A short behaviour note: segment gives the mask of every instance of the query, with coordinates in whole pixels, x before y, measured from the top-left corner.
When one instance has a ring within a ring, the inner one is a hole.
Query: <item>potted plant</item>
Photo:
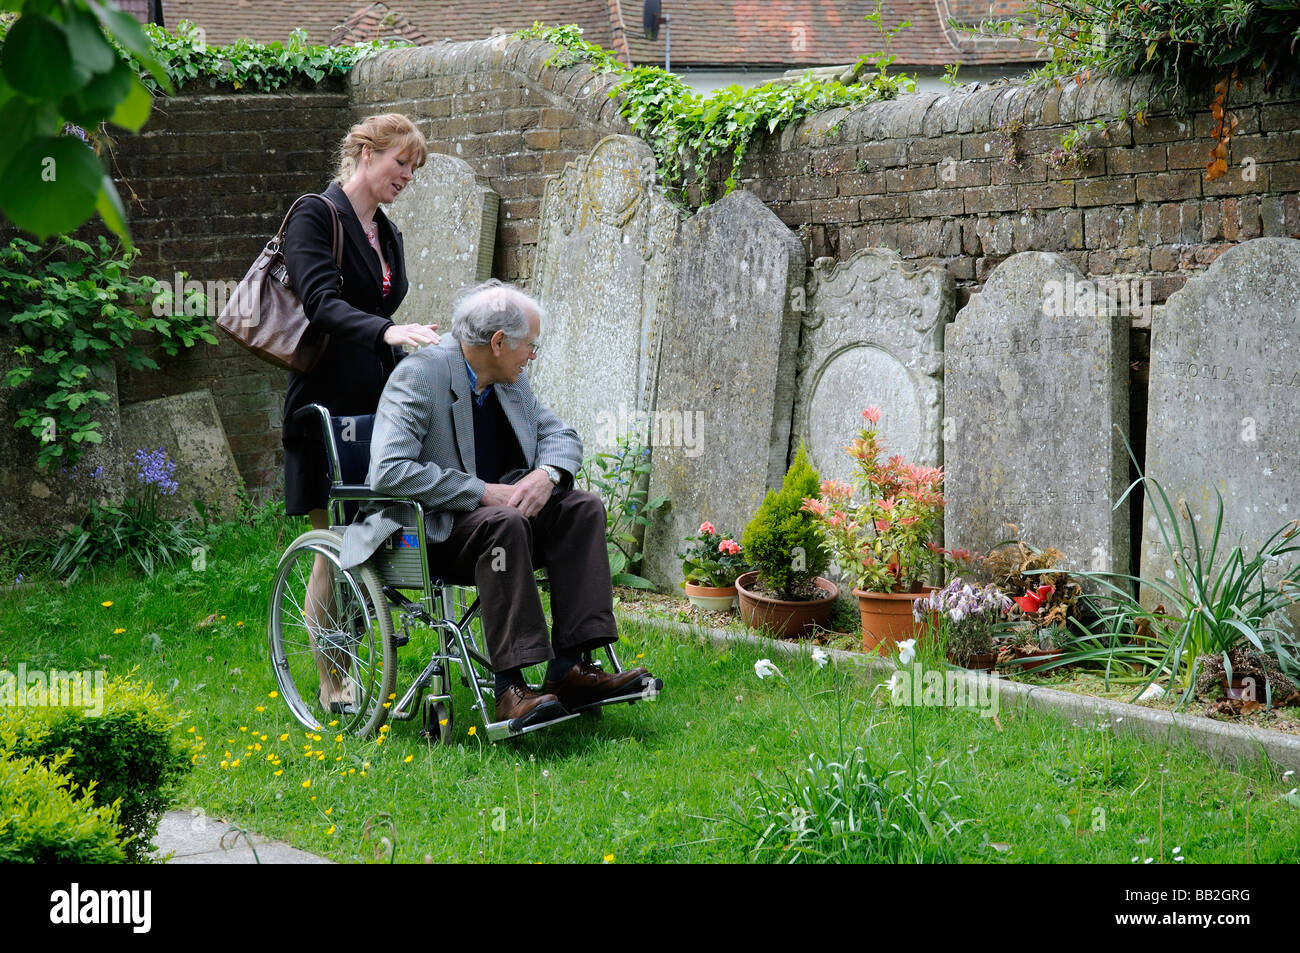
[[[728,611],[734,606],[737,592],[735,586],[735,579],[749,569],[741,546],[730,537],[716,532],[712,523],[704,521],[694,536],[688,537],[686,550],[676,554],[682,560],[683,584],[688,600],[697,607],[714,611]]]
[[[1020,622],[1013,628],[1014,638],[1000,651],[998,662],[1014,667],[1015,671],[1025,673],[1051,667],[1065,654],[1066,632],[1062,627],[1055,625],[1039,627],[1027,622]]]
[[[943,475],[941,468],[910,465],[899,454],[885,459],[885,444],[878,430],[881,410],[872,405],[863,411],[864,427],[846,450],[856,460],[856,486],[832,479],[821,484],[818,497],[805,499],[803,508],[817,517],[826,542],[859,601],[865,651],[892,654],[898,640],[915,637],[919,624],[914,617],[913,606],[937,566],[942,564],[946,552],[933,541],[939,530],[945,500],[942,489]]]
[[[770,491],[744,531],[742,542],[747,561],[755,568],[737,578],[736,585],[741,616],[749,627],[767,627],[783,637],[798,634],[816,624],[826,624],[839,588],[819,575],[829,564],[816,520],[803,509],[803,500],[817,490],[819,479],[802,442],[779,490]]]
[[[1013,608],[1013,602],[995,586],[968,583],[956,576],[948,585],[914,602],[914,616],[919,623],[928,616],[933,618],[943,634],[947,655],[953,663],[974,670],[993,671],[997,660],[997,652],[994,646],[993,633],[1001,618]]]

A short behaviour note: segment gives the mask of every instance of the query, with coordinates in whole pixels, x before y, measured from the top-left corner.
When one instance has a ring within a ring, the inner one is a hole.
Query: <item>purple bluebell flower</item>
[[[162,495],[172,495],[178,490],[178,484],[174,477],[176,465],[166,454],[164,449],[160,447],[157,451],[147,451],[142,448],[137,451],[135,458],[138,482],[147,487],[152,486]]]

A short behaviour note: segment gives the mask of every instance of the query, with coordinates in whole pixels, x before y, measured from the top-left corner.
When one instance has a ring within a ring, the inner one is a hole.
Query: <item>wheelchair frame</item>
[[[521,725],[509,720],[489,721],[487,703],[495,698],[491,664],[474,628],[481,610],[477,591],[431,575],[426,557],[425,508],[416,498],[377,495],[367,485],[344,483],[332,418],[325,407],[313,403],[294,413],[295,422],[315,417],[322,427],[331,484],[327,503],[330,530],[313,530],[298,536],[281,557],[268,611],[268,636],[273,672],[293,716],[309,730],[324,730],[314,712],[324,709],[303,698],[291,671],[282,628],[288,571],[298,557],[308,552],[325,558],[333,566],[333,606],[344,606],[348,631],[340,635],[354,646],[367,639],[375,649],[371,625],[377,625],[384,668],[378,693],[356,674],[362,658],[336,640],[330,647],[349,656],[347,679],[357,693],[352,710],[338,713],[349,717],[349,729],[362,736],[376,730],[389,719],[410,720],[422,713],[425,737],[446,743],[452,738],[452,666],[460,666],[460,681],[470,689],[489,741],[514,737],[561,723],[586,712],[597,714],[604,705],[653,698],[661,683],[649,679],[643,691],[603,700],[541,723]],[[340,567],[340,550],[344,528],[344,504],[348,502],[402,503],[414,509],[415,524],[396,533],[365,564],[350,571]],[[410,643],[412,625],[417,623],[437,633],[437,642],[428,663],[398,698],[395,691],[397,649]],[[319,665],[316,643],[324,634],[314,631],[303,613],[303,627],[311,634],[313,655]],[[613,644],[603,647],[614,673],[622,671]],[[403,594],[402,589],[421,592],[416,601]],[[303,611],[300,605],[288,611],[290,615]]]

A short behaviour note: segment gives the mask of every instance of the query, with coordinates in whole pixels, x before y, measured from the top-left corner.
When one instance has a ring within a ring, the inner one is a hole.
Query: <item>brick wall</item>
[[[351,121],[346,86],[338,82],[274,93],[217,92],[204,87],[155,101],[154,112],[139,136],[120,136],[112,165],[123,199],[128,199],[132,234],[142,253],[136,272],[172,281],[176,271],[186,271],[197,282],[239,280],[280,223],[292,200],[305,192],[322,190],[333,174],[335,152]],[[212,390],[238,467],[250,491],[279,494],[282,486],[282,454],[278,430],[288,374],[256,359],[218,333],[220,345],[201,345],[172,359],[156,354],[162,370],[141,372],[119,367],[120,401],[125,404],[202,388]]]

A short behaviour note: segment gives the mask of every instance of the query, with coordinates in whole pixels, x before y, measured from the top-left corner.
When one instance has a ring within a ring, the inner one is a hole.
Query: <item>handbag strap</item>
[[[304,199],[313,198],[321,199],[330,210],[333,221],[332,251],[336,267],[341,271],[343,229],[338,209],[333,202],[323,195],[315,193],[307,193],[296,199],[286,214],[278,231],[269,244],[273,252],[277,251],[282,247],[289,219],[297,207]]]

